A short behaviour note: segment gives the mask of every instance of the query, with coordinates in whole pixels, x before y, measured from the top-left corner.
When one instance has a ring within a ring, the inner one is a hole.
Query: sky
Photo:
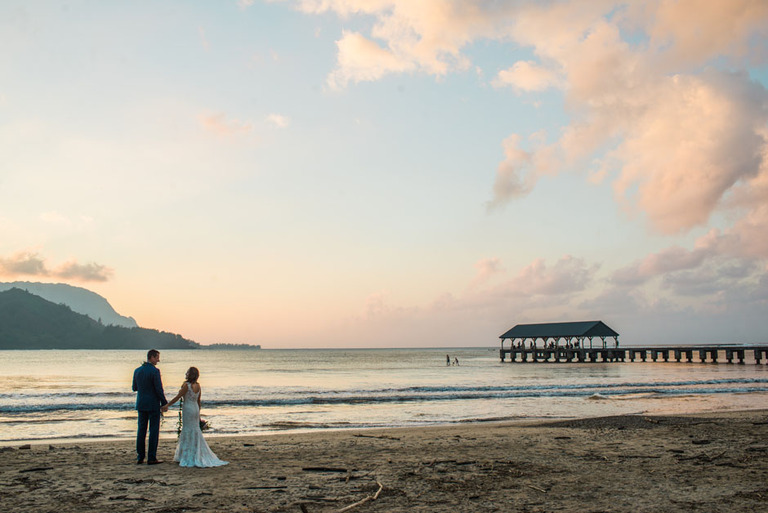
[[[768,4],[763,0],[514,1],[486,0],[388,0],[48,1],[4,0],[0,5],[0,280],[66,283],[102,294],[120,314],[133,316],[141,326],[177,333],[200,343],[260,343],[264,348],[498,346],[500,334],[518,323],[601,320],[620,333],[621,344],[768,343],[768,55]]]

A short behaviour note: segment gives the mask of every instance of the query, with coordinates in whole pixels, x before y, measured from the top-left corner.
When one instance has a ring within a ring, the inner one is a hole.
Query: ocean
[[[500,362],[497,348],[438,349],[314,349],[237,351],[219,350],[163,350],[159,366],[169,401],[181,387],[187,367],[198,366],[202,388],[202,415],[213,426],[206,436],[249,435],[356,428],[398,427],[510,420],[551,420],[624,414],[668,414],[768,408],[768,365],[713,363],[518,363]],[[146,359],[144,351],[68,351],[0,351],[0,444],[132,438],[136,430],[135,395],[131,390],[132,371]],[[160,438],[175,439],[179,408],[175,406],[164,416]],[[446,354],[458,359],[459,365],[446,366]]]

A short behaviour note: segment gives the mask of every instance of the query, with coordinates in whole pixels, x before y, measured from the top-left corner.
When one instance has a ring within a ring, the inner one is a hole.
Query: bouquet
[[[177,439],[180,435],[182,430],[183,423],[182,419],[183,401],[183,397],[179,402],[179,409],[177,425]],[[203,431],[209,430],[211,428],[211,424],[206,420],[200,417],[199,424],[200,430]]]
[[[183,398],[181,398],[179,402],[179,409],[177,427],[177,438],[181,436],[180,435],[182,428],[182,416],[183,402]]]

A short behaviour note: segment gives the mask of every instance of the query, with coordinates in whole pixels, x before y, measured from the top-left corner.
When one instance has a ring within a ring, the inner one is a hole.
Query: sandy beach
[[[87,442],[71,444],[40,444],[0,448],[3,464],[0,470],[0,503],[5,511],[21,512],[140,511],[164,512],[205,511],[283,512],[494,511],[546,512],[651,512],[668,511],[747,512],[768,511],[768,410],[679,416],[623,416],[531,424],[478,423],[424,428],[323,432],[252,437],[208,438],[213,451],[231,464],[215,469],[186,469],[171,462],[176,440],[161,440],[158,456],[166,462],[153,466],[134,464],[133,442]]]

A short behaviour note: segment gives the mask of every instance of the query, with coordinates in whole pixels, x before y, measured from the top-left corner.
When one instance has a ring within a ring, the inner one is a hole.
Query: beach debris
[[[370,495],[359,501],[355,503],[338,510],[338,513],[343,513],[368,502],[368,501],[375,500],[379,497],[380,494],[383,489],[383,485],[378,481],[375,482],[379,485],[379,488],[374,495]]]
[[[457,460],[452,459],[448,460],[440,460],[434,459],[430,462],[422,462],[422,466],[423,465],[430,467],[431,467],[437,464],[442,464],[451,463],[456,464]]]
[[[725,455],[728,451],[726,450],[714,455],[703,454],[705,453],[687,457],[677,457],[677,461],[699,460],[708,463],[710,463],[719,458]]]
[[[547,493],[547,491],[541,488],[529,484],[525,485],[535,490],[543,493]]]
[[[31,445],[30,444],[27,444],[19,446],[19,449],[24,450],[29,450],[31,449]]]
[[[303,467],[302,470],[308,472],[330,472],[347,473],[350,471],[346,468],[330,467]]]
[[[365,438],[385,439],[398,441],[401,439],[400,438],[389,436],[383,436],[385,435],[379,436],[371,435],[359,434],[355,434],[354,437]]]
[[[130,484],[138,485],[141,484],[156,484],[160,486],[180,486],[180,484],[174,483],[170,483],[152,478],[142,479],[144,478],[126,478],[124,479],[115,480],[115,483]]]
[[[126,495],[121,495],[119,496],[109,497],[109,500],[112,501],[122,500],[127,501],[142,501],[151,502],[151,499],[150,499],[143,497],[130,497]]]
[[[19,470],[19,473],[23,473],[34,472],[51,470],[55,467],[34,467],[32,468]]]

